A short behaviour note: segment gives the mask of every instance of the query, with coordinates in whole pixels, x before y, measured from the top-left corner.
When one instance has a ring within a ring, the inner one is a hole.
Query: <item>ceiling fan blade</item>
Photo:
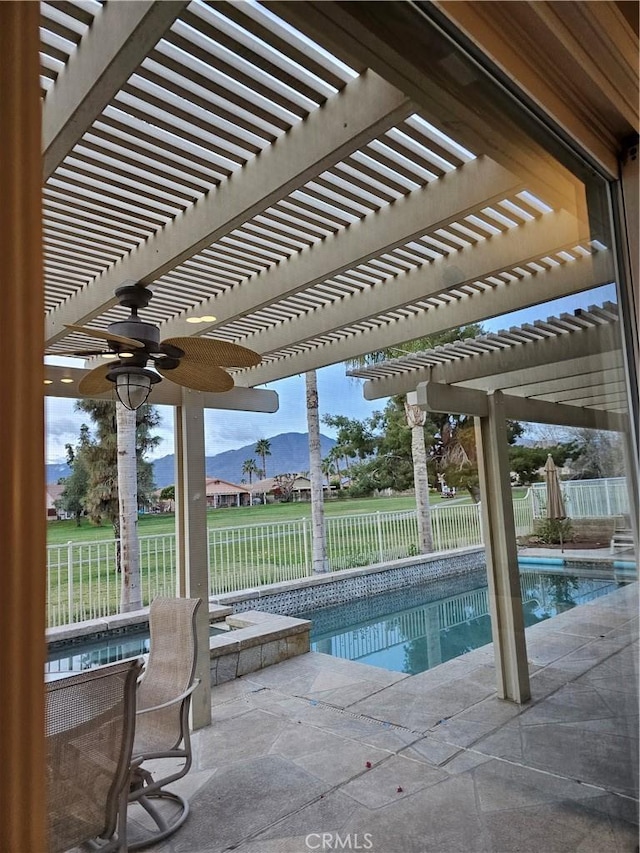
[[[161,361],[156,361],[154,367],[162,376],[180,385],[196,390],[207,392],[225,392],[232,389],[234,385],[232,377],[222,368],[185,359],[183,358],[175,369],[166,369],[161,366]]]
[[[115,388],[114,384],[106,378],[107,373],[113,368],[113,364],[104,364],[94,369],[84,376],[77,387],[81,395],[88,396],[110,393]]]
[[[88,336],[122,344],[128,347],[137,348],[144,348],[144,344],[132,338],[127,337],[111,333],[105,330],[91,328],[83,326],[71,324],[65,324],[65,328],[74,331],[80,332]]]
[[[197,337],[177,337],[164,340],[161,344],[168,344],[184,351],[185,355],[181,360],[183,364],[186,358],[191,362],[196,361],[200,363],[212,366],[229,367],[250,367],[259,364],[262,356],[252,350],[238,345],[219,340]]]

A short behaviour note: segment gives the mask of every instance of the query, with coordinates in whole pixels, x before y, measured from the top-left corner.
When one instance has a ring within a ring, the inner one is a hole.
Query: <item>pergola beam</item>
[[[629,425],[627,416],[616,413],[547,401],[502,394],[504,411],[507,418],[522,421],[582,428],[597,429],[624,432]],[[417,404],[426,411],[439,413],[462,414],[480,417],[487,417],[488,411],[487,392],[461,386],[449,385],[430,380],[416,385]]]
[[[376,350],[399,345],[408,341],[460,326],[478,322],[608,283],[613,280],[612,259],[608,250],[541,273],[533,274],[528,278],[460,299],[450,305],[426,310],[416,315],[373,327],[371,331],[353,335],[294,355],[269,361],[235,376],[236,383],[252,387],[328,365],[352,359]],[[408,387],[403,391],[387,390],[377,391],[386,380],[376,380],[365,385],[365,395],[368,400],[413,390]]]
[[[469,213],[517,191],[522,186],[516,178],[486,157],[466,164],[426,187],[415,191],[362,220],[314,245],[307,251],[291,257],[285,264],[275,266],[198,305],[199,313],[217,316],[217,325],[223,325],[276,301],[285,298],[391,250]],[[332,317],[331,306],[312,312],[309,319],[302,317],[276,327],[285,331],[284,339],[303,340],[307,337],[322,333],[322,328],[336,323],[345,308],[340,302],[333,312],[334,319],[323,322],[325,316]],[[245,345],[262,353],[278,348],[279,331],[269,330],[246,339]],[[192,329],[183,318],[167,322],[162,328],[162,337],[170,337],[191,334]],[[437,290],[446,287],[452,273],[450,262],[433,265]],[[565,214],[566,219],[556,225],[559,234],[567,237],[567,242],[578,241],[577,223]],[[373,293],[367,291],[364,301],[355,297],[348,301],[347,316],[355,320],[362,316],[363,303],[368,305]],[[402,291],[401,303],[411,298],[411,289],[399,288],[382,283],[371,302],[375,314],[379,291],[383,288],[393,292]],[[465,255],[467,269],[471,269],[478,247]],[[456,268],[449,286],[465,278],[464,273],[459,276]],[[533,253],[522,241],[518,246],[521,258],[524,244],[528,253]],[[385,293],[381,303],[390,302]],[[494,240],[487,240],[486,245],[495,245]],[[413,279],[422,280],[419,271]],[[417,294],[425,287],[418,284]],[[519,260],[515,252],[514,264]]]
[[[513,116],[507,97],[501,102],[492,84],[465,58],[458,54],[444,54],[440,38],[434,37],[417,4],[392,2],[363,3],[318,1],[301,3],[267,0],[266,6],[304,32],[335,50],[340,55],[353,56],[410,96],[424,117],[475,153],[487,155],[513,173],[525,178],[529,189],[554,207],[563,207],[586,222],[587,215],[583,185],[544,150]]]
[[[424,299],[477,279],[481,279],[557,251],[576,242],[578,233],[576,220],[565,212],[549,214],[479,243],[470,250],[463,249],[454,254],[436,259],[431,263],[375,284],[360,293],[344,298],[324,307],[250,336],[242,344],[261,353],[276,351]],[[458,199],[458,193],[453,198],[445,178],[432,188],[423,191],[429,207],[443,215]],[[326,241],[323,245],[330,260],[341,256],[332,249],[341,239],[363,249],[366,243],[367,227],[362,235],[355,229],[335,238],[335,244]],[[378,218],[379,230],[373,222],[371,230],[378,230],[389,238],[396,235],[393,213],[388,219]],[[400,218],[409,213],[407,224],[415,229],[417,220],[408,210],[409,204],[397,211]],[[474,187],[470,201],[484,193],[484,180]],[[381,248],[374,254],[379,255],[399,244],[397,240],[390,246]],[[487,180],[496,167],[489,161],[490,166],[484,176]],[[324,273],[323,278],[328,278],[347,267]],[[210,311],[219,316],[214,299]],[[461,169],[461,174],[475,163],[469,163]],[[408,235],[400,241],[406,243],[413,235]],[[420,228],[416,235],[424,234],[425,228]],[[351,266],[360,261],[354,260]]]
[[[581,371],[573,375],[563,375],[565,364],[559,365],[561,376],[556,368],[549,377],[544,380],[544,396],[548,398],[550,394],[571,392],[576,389],[587,389],[605,384],[624,382],[625,377],[622,368],[615,367]],[[502,375],[498,378],[500,390],[506,390],[510,386],[509,393],[518,396],[528,397],[538,395],[541,382],[515,383],[508,379],[509,386]],[[496,386],[492,382],[492,388]]]
[[[616,370],[623,371],[622,354],[620,349],[609,352],[599,353],[579,358],[569,358],[561,362],[535,366],[529,366],[509,371],[494,377],[483,377],[473,380],[465,380],[465,386],[486,390],[496,388],[517,395],[522,394],[526,396],[527,388],[531,389],[553,380],[561,383],[572,381],[584,381],[584,376],[593,374],[597,377],[600,371]]]
[[[189,391],[192,396],[188,399],[193,403],[194,395],[205,409],[218,409],[272,413],[278,411],[279,401],[277,392],[265,389],[256,389],[236,386],[227,392],[219,393]],[[53,383],[44,387],[44,394],[49,397],[79,399],[78,385],[88,371],[83,369],[45,365],[45,378]],[[154,385],[149,401],[152,405],[163,405],[180,406],[184,404],[185,394],[188,390],[164,378],[159,384]],[[102,395],[97,399],[110,399],[112,395]]]
[[[249,161],[242,169],[136,249],[54,310],[46,318],[45,348],[67,335],[66,323],[85,324],[115,304],[114,289],[127,281],[148,284],[280,199],[409,115],[412,109],[410,102],[399,92],[371,71],[353,81],[257,157]]]
[[[470,359],[464,358],[427,368],[422,368],[401,375],[367,381],[364,387],[364,398],[370,400],[406,393],[414,389],[420,382],[429,380],[449,384],[468,382],[482,378],[492,377],[493,387],[498,387],[494,377],[517,370],[526,371],[539,365],[557,365],[565,359],[580,359],[599,353],[613,352],[620,347],[618,327],[614,325],[593,327],[552,338],[544,338],[515,347],[487,352]]]
[[[186,0],[165,0],[159,3],[148,0],[137,0],[137,2],[108,3],[103,6],[52,87],[47,93],[43,106],[43,179],[47,180],[110,102],[187,5]]]

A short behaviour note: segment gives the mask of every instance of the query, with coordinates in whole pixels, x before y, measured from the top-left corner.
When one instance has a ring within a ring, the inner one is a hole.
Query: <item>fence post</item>
[[[383,542],[381,520],[381,516],[380,511],[376,511],[376,525],[378,542],[379,558],[379,562],[384,562],[383,546]]]
[[[73,621],[73,594],[74,590],[73,575],[73,542],[68,540],[67,547],[67,562],[68,606],[68,615],[67,624],[71,624]]]
[[[305,572],[306,576],[311,576],[310,567],[310,556],[308,539],[307,520],[304,516],[301,519],[303,535],[303,544],[304,558]]]

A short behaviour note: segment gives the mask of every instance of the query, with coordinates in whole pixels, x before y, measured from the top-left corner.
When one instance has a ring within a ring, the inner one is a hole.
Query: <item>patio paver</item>
[[[495,698],[491,648],[485,647],[420,675],[406,676],[312,652],[213,689],[213,725],[194,734],[195,769],[180,785],[191,794],[192,814],[182,830],[152,851],[159,853],[297,853],[333,849],[349,835],[351,847],[377,853],[466,853],[526,851],[600,853],[635,852],[638,844],[638,587],[637,583],[527,630],[533,700],[520,707]]]

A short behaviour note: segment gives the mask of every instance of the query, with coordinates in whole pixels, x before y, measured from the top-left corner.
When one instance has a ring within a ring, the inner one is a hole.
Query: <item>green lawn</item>
[[[232,527],[292,520],[310,516],[311,510],[309,502],[278,503],[248,507],[237,507],[207,510],[208,528]],[[388,497],[333,500],[325,502],[325,513],[329,516],[362,513],[389,512],[415,509],[415,501],[412,496]],[[95,526],[85,519],[78,528],[74,520],[49,522],[47,526],[47,540],[49,545],[60,545],[69,542],[86,542],[113,539],[113,531],[110,525]],[[139,521],[139,536],[175,533],[175,522],[173,513],[141,515]],[[438,505],[441,501],[439,495],[432,494],[431,505]],[[464,502],[471,502],[469,497],[460,495]]]
[[[309,502],[294,503],[278,503],[248,507],[237,507],[207,510],[208,528],[232,527],[292,520],[310,516],[311,510]],[[389,512],[415,509],[415,499],[411,496],[388,497],[330,500],[325,503],[326,516],[347,515],[361,513]],[[80,528],[72,520],[47,523],[47,540],[49,545],[60,545],[69,542],[87,542],[113,539],[113,532],[110,525],[97,526],[84,519]],[[175,533],[175,522],[173,513],[142,515],[139,521],[139,536]],[[522,498],[528,492],[526,488],[513,489],[513,498]],[[455,503],[468,503],[472,500],[466,493],[462,493]],[[429,499],[434,507],[442,502],[440,496],[434,493]]]

